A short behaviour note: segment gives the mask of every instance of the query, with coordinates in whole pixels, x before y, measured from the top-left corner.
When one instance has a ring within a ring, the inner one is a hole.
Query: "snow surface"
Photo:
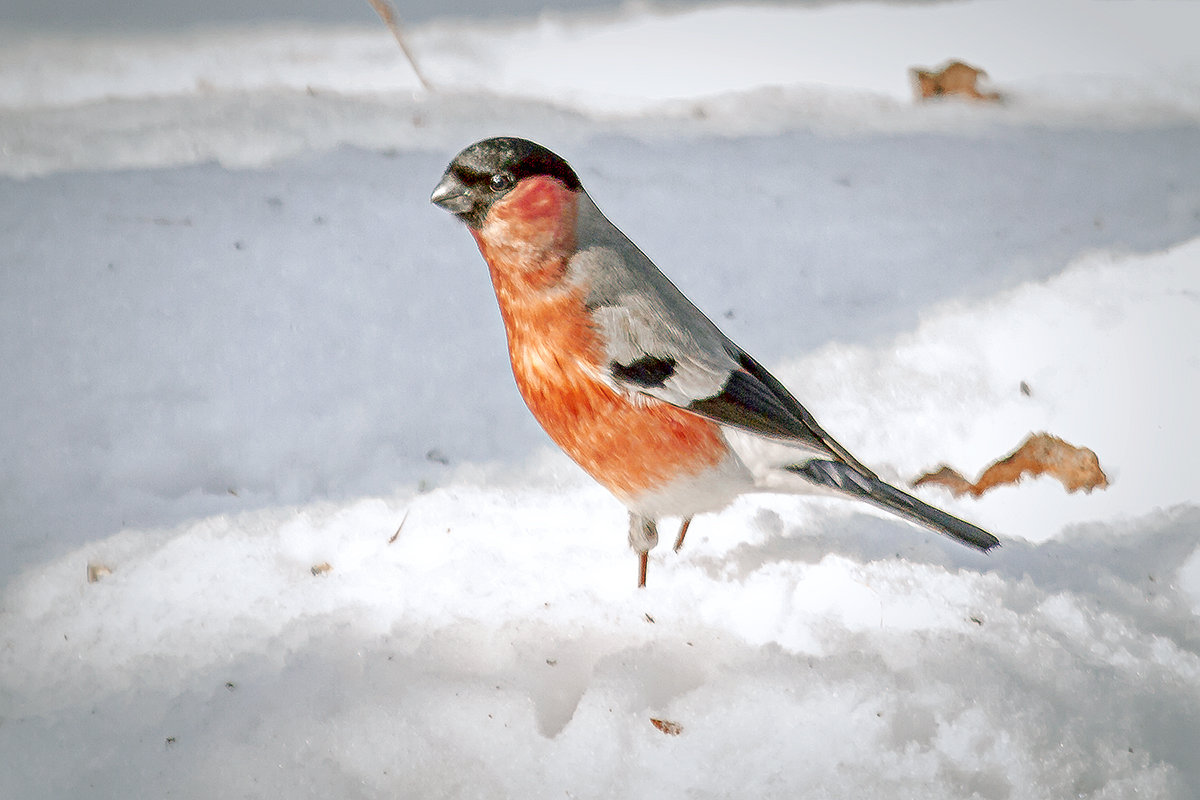
[[[721,6],[413,26],[412,41],[438,91],[420,92],[385,31],[267,26],[176,34],[14,35],[0,52],[0,545],[0,797],[652,797],[1193,798],[1200,794],[1200,424],[1200,59],[1190,41],[1200,6],[1183,2],[970,2],[912,5]],[[470,237],[426,198],[447,160],[467,142],[503,132],[536,137],[571,159],[601,207],[740,343],[771,367],[850,450],[898,481],[947,461],[970,476],[1038,429],[1095,449],[1113,485],[1071,496],[1047,478],[962,501],[932,489],[923,496],[998,533],[1006,546],[986,557],[853,503],[760,495],[695,522],[683,553],[655,552],[647,590],[636,591],[622,508],[548,444],[513,390],[494,301]],[[953,56],[979,61],[1010,100],[1001,107],[908,103],[903,70]],[[113,572],[87,584],[89,562]],[[682,726],[670,737],[651,718]]]

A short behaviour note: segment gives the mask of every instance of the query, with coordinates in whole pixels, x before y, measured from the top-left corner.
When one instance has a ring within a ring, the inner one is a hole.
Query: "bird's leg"
[[[648,552],[658,543],[658,535],[655,520],[630,512],[629,544],[639,556],[639,574],[638,587],[643,588],[646,584],[646,577],[648,562]]]
[[[675,552],[679,552],[683,545],[685,537],[693,518],[691,517],[686,517],[683,520],[673,548]]]

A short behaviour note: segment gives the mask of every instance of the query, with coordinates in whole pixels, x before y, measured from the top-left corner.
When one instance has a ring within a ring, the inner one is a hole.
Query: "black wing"
[[[786,441],[790,440],[824,452],[869,477],[877,478],[876,474],[862,464],[820,427],[813,417],[775,377],[742,350],[729,349],[730,355],[737,361],[739,368],[731,372],[728,380],[718,394],[690,402],[687,409],[718,422]]]

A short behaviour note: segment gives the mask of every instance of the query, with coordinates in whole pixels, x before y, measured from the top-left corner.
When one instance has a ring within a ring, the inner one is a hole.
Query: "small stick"
[[[388,541],[389,545],[395,542],[399,535],[410,513],[411,509],[406,511],[406,512],[395,532]]]
[[[417,62],[407,46],[394,10],[388,0],[368,0],[382,20],[391,32],[409,63],[421,86],[427,91],[433,91],[431,84],[427,81],[417,64]]]

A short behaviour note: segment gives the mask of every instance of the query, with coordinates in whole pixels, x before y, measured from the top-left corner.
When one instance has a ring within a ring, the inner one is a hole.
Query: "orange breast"
[[[627,497],[658,488],[679,477],[695,474],[718,463],[726,454],[726,446],[716,424],[652,398],[632,398],[609,387],[599,377],[602,356],[579,292],[565,292],[537,303],[511,304],[503,311],[515,379],[526,404],[552,439],[587,472],[617,495]]]
[[[489,268],[505,327],[514,376],[527,406],[552,439],[589,474],[619,497],[633,497],[645,491],[661,488],[676,478],[693,475],[720,462],[728,452],[718,425],[653,398],[628,396],[609,387],[600,377],[604,367],[602,347],[584,304],[584,289],[565,280],[569,256],[575,249],[576,195],[554,179],[536,176],[522,181],[508,196],[493,206],[481,230],[472,231]]]

